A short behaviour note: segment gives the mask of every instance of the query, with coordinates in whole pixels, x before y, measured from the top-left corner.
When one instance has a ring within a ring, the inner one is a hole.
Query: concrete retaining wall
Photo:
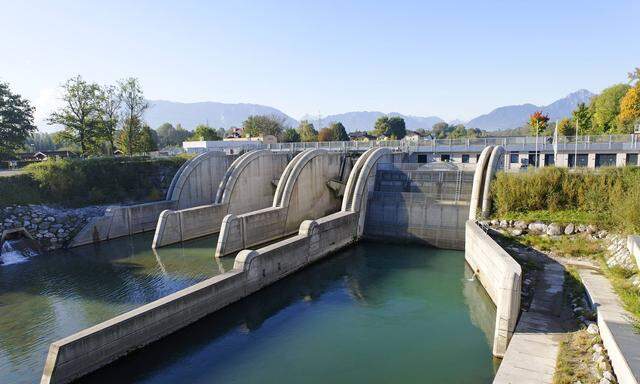
[[[636,262],[637,267],[640,269],[640,236],[636,235],[630,235],[627,239],[627,247],[629,251],[634,258]]]
[[[522,272],[519,264],[473,221],[469,220],[466,224],[465,231],[466,236],[465,259],[470,266],[496,306],[496,320],[493,347],[493,355],[497,357],[503,357],[516,326],[520,310],[521,288],[521,278]]]
[[[239,253],[232,271],[214,277],[65,338],[51,344],[44,369],[41,384],[56,383],[66,383],[93,371],[135,350],[175,331],[259,289],[356,240],[356,225],[359,214],[351,212],[339,212],[315,221],[306,221],[301,224],[299,232],[296,236],[254,251],[246,250]]]
[[[73,247],[130,235],[155,229],[158,217],[162,211],[175,208],[177,202],[164,200],[149,203],[127,206],[119,206],[111,207],[107,209],[104,216],[96,217],[89,221],[78,233],[70,243],[68,247]]]

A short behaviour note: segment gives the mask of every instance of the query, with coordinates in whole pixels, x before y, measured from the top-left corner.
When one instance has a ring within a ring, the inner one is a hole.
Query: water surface
[[[366,242],[340,252],[200,321],[85,378],[86,383],[323,383],[490,383],[496,369],[490,352],[496,309],[465,263],[463,252],[438,250],[416,245],[391,245]]]
[[[227,258],[219,261],[214,258],[215,237],[202,238],[179,246],[163,248],[156,253],[150,249],[153,232],[142,235],[118,239],[103,243],[32,257],[23,262],[0,266],[0,383],[31,383],[39,381],[48,349],[50,343],[137,307],[172,293],[217,274],[232,267],[233,259]]]

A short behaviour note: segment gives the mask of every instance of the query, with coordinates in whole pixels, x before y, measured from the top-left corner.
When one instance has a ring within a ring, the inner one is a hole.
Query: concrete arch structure
[[[301,223],[305,220],[316,219],[339,210],[340,202],[334,191],[327,185],[331,181],[340,181],[341,174],[344,170],[345,155],[320,149],[308,149],[298,154],[285,168],[279,181],[270,207],[238,215],[229,214],[223,218],[216,250],[216,257],[224,256],[255,245],[261,244],[290,235],[297,232]]]
[[[487,163],[483,185],[482,204],[482,209],[481,214],[483,218],[489,217],[492,202],[491,195],[491,183],[504,159],[505,151],[504,147],[498,145],[493,148],[488,163]]]
[[[346,185],[345,189],[345,193],[342,204],[342,211],[358,213],[357,228],[356,233],[358,238],[362,236],[365,222],[368,191],[371,186],[372,171],[374,171],[377,163],[383,156],[391,154],[391,149],[384,147],[379,148],[374,148],[367,151],[360,157],[354,166]],[[375,171],[373,174],[375,178]]]
[[[477,162],[473,180],[472,191],[470,202],[469,216],[469,220],[475,220],[477,216],[478,207],[480,204],[483,191],[483,187],[485,176],[486,167],[493,148],[492,146],[488,146],[483,149]]]
[[[244,154],[239,157],[231,164],[222,177],[213,199],[213,204],[206,204],[179,210],[166,210],[161,213],[152,244],[152,248],[156,248],[195,238],[217,233],[220,229],[224,216],[228,214],[240,214],[267,207],[272,203],[274,191],[274,180],[278,179],[287,165],[289,155],[282,153],[277,153],[267,150],[256,150]]]

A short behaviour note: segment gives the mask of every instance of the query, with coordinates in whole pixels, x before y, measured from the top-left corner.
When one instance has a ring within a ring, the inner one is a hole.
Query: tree
[[[114,143],[116,131],[120,120],[120,116],[122,101],[122,96],[117,87],[111,85],[109,86],[105,86],[100,89],[99,98],[100,130],[100,136],[109,143],[109,151],[113,151],[115,147]]]
[[[202,141],[218,141],[223,139],[218,135],[217,130],[208,126],[209,125],[200,124],[195,128],[193,136],[192,135],[191,140]]]
[[[575,134],[575,128],[571,119],[567,118],[564,118],[559,121],[558,126],[558,135],[563,136],[574,136]]]
[[[543,134],[548,128],[549,116],[542,113],[542,111],[537,111],[530,115],[528,124],[530,128],[531,133],[534,135]]]
[[[634,72],[628,74],[630,82],[633,86],[627,92],[620,102],[620,112],[618,116],[618,124],[622,131],[626,133],[630,133],[634,131],[635,126],[640,120],[640,68],[635,68]]]
[[[141,131],[139,143],[137,150],[138,152],[147,153],[158,150],[158,135],[156,131],[152,130],[149,126],[145,124]]]
[[[334,122],[328,127],[331,131],[331,140],[329,141],[349,141],[349,137],[344,126],[341,122]]]
[[[0,83],[0,156],[6,156],[11,155],[17,150],[22,147],[29,135],[36,131],[37,127],[33,125],[33,115],[35,108],[31,106],[28,100],[24,99],[18,94],[12,93],[7,83]]]
[[[300,140],[304,142],[310,142],[317,141],[318,136],[318,132],[314,128],[313,124],[306,120],[302,120],[299,125],[297,130],[300,136]]]
[[[460,124],[459,124],[453,127],[453,129],[449,135],[450,138],[463,138],[467,136],[467,131],[464,125]]]
[[[330,128],[326,127],[320,130],[318,134],[318,141],[332,141],[333,137],[333,132]]]
[[[405,137],[406,133],[406,129],[405,122],[403,118],[398,116],[395,116],[388,119],[389,129],[388,133],[392,138],[400,140]]]
[[[388,116],[380,116],[376,121],[374,125],[373,135],[376,136],[386,135],[389,131],[391,127]]]
[[[100,114],[100,87],[94,83],[87,83],[79,75],[68,80],[62,87],[64,94],[62,98],[63,106],[51,114],[48,120],[49,124],[59,124],[64,126],[64,130],[61,134],[65,141],[79,145],[83,154],[96,151],[100,138],[100,127],[101,123]]]
[[[278,137],[284,128],[284,124],[285,118],[273,115],[269,116],[263,115],[251,115],[243,123],[243,132],[251,137],[257,137],[263,135],[273,135]]]
[[[140,138],[142,121],[144,113],[149,106],[148,102],[146,101],[141,87],[137,78],[127,78],[118,82],[124,111],[124,115],[121,135],[127,136],[119,140],[120,148],[126,155],[132,155],[135,151],[138,145]]]
[[[590,133],[592,128],[592,110],[584,103],[582,102],[577,105],[576,109],[572,113],[572,118],[573,124],[575,131],[574,135],[582,135]]]
[[[591,104],[593,114],[592,119],[592,133],[596,134],[621,132],[622,130],[618,123],[618,116],[620,112],[620,104],[621,100],[626,94],[631,87],[626,84],[617,84],[602,91],[602,93],[592,99]]]
[[[439,123],[435,123],[432,127],[432,131],[431,131],[434,138],[439,139],[446,138],[453,129],[448,123],[444,122],[437,122]]]
[[[288,128],[283,132],[282,137],[282,141],[285,142],[299,142],[300,140],[300,135],[295,129],[291,128]]]

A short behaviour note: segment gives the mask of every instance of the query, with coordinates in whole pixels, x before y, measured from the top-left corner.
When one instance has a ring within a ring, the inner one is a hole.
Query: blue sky
[[[273,106],[298,119],[304,114],[325,115],[356,110],[367,110],[468,119],[502,105],[530,102],[543,105],[583,87],[596,92],[611,84],[626,81],[626,73],[640,65],[640,21],[640,1],[364,1],[84,1],[0,1],[4,33],[0,58],[0,79],[34,102],[38,109],[37,118],[43,118],[57,103],[59,84],[76,74],[100,83],[111,83],[120,78],[134,76],[141,79],[147,98],[189,102],[196,101],[247,102]]]

